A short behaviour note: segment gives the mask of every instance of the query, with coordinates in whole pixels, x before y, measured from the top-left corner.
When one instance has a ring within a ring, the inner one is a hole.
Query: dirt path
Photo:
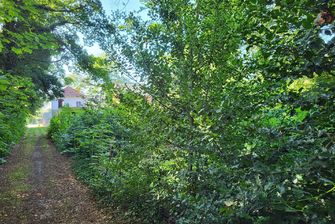
[[[12,224],[45,223],[83,224],[90,223],[123,223],[112,219],[111,215],[107,215],[97,208],[86,187],[85,187],[74,178],[68,158],[61,155],[56,151],[54,146],[45,138],[45,130],[40,128],[29,129],[25,138],[15,149],[5,165],[0,166],[0,223]]]

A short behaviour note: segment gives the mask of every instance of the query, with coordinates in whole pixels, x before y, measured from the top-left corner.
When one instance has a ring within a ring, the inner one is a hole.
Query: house
[[[65,87],[63,91],[63,97],[52,101],[51,104],[51,106],[52,114],[58,113],[56,112],[62,107],[67,107],[78,108],[85,107],[86,103],[86,101],[85,96],[78,91],[68,86],[69,87]]]

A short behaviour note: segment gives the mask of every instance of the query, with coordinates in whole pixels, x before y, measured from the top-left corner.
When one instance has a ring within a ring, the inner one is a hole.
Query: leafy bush
[[[67,136],[66,132],[69,127],[74,120],[76,119],[77,115],[81,113],[81,109],[75,108],[64,107],[59,113],[59,116],[54,116],[50,122],[50,124],[48,133],[48,137],[54,140],[60,148],[61,149],[65,149],[67,140]]]
[[[36,94],[34,90],[33,85],[29,79],[19,77],[15,77],[11,75],[7,74],[0,74],[0,141],[0,163],[5,161],[1,158],[7,155],[14,144],[18,142],[23,135],[25,130],[25,126],[28,115],[37,107],[36,103],[38,102]]]
[[[296,223],[303,222],[318,223],[330,223],[335,218],[334,209],[334,152],[323,149],[327,137],[304,127],[312,122],[321,122],[322,118],[316,114],[297,107],[292,114],[284,106],[262,109],[263,113],[236,126],[236,128],[251,128],[258,124],[254,135],[246,135],[241,151],[236,151],[232,154],[228,152],[214,152],[215,147],[211,146],[211,141],[205,141],[207,133],[203,133],[202,141],[198,145],[204,149],[195,148],[193,152],[181,145],[183,133],[172,127],[177,124],[164,113],[160,107],[149,105],[139,97],[132,94],[122,94],[122,103],[106,108],[87,109],[75,114],[69,110],[64,110],[51,121],[50,135],[61,151],[74,154],[76,173],[85,182],[102,198],[107,202],[128,209],[141,218],[144,223]],[[286,132],[285,136],[279,133]]]

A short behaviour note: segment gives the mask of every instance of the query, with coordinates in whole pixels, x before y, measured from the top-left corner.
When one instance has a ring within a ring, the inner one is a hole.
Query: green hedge
[[[31,112],[35,109],[36,105],[32,104],[38,99],[34,90],[34,87],[30,80],[25,78],[20,77],[16,77],[8,74],[0,74],[0,141],[0,163],[5,161],[3,157],[9,154],[11,148],[20,140],[24,133],[27,118]]]
[[[74,155],[76,173],[85,182],[106,202],[127,209],[144,223],[176,223],[180,224],[193,223],[206,224],[239,223],[243,224],[254,223],[332,223],[335,219],[335,197],[334,193],[335,167],[335,157],[333,152],[324,150],[320,147],[326,136],[312,139],[303,130],[308,123],[315,122],[324,125],[321,116],[314,116],[299,108],[291,116],[284,107],[269,108],[259,120],[259,134],[256,139],[246,135],[251,144],[244,144],[244,149],[233,153],[227,151],[216,152],[210,142],[199,143],[198,153],[182,145],[183,137],[182,123],[177,123],[162,112],[161,108],[149,105],[135,97],[122,95],[122,103],[109,108],[87,109],[75,114],[69,110],[64,110],[52,120],[49,133],[61,151]],[[287,134],[269,138],[266,132],[280,130]],[[179,125],[180,131],[173,125]],[[327,116],[332,116],[329,109]],[[245,122],[243,126],[249,125]]]

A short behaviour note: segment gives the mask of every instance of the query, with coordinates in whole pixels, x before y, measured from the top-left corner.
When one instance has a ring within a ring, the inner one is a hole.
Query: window
[[[64,100],[62,99],[58,99],[58,108],[61,108],[63,106]]]
[[[76,103],[76,107],[82,107],[82,102],[81,101],[77,101]]]

